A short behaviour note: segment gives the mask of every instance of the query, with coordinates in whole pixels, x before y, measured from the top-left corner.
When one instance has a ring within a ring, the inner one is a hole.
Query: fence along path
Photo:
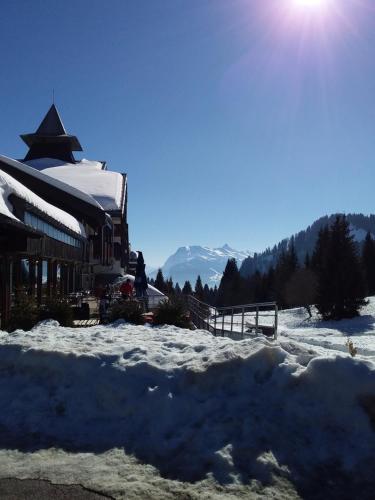
[[[236,340],[240,340],[262,334],[273,339],[277,339],[278,317],[278,308],[276,302],[269,302],[217,308],[200,301],[192,296],[188,296],[188,306],[193,324],[198,328],[204,329],[216,336],[226,336]]]

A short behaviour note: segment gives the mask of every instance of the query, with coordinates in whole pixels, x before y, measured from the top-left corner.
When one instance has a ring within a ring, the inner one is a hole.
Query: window
[[[31,226],[36,229],[39,230],[48,236],[52,238],[74,247],[81,248],[81,241],[64,232],[60,230],[33,214],[29,212],[25,212],[24,219],[24,223]]]

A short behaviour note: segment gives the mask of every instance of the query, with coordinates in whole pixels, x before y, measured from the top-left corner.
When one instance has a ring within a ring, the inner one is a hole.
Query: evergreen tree
[[[227,264],[222,277],[219,287],[217,295],[217,306],[225,306],[238,305],[242,301],[243,295],[243,283],[235,260],[234,258],[228,260]]]
[[[215,306],[217,303],[218,288],[216,284],[215,285],[212,291],[211,300],[210,304]]]
[[[173,283],[172,278],[170,278],[165,281],[165,293],[169,296],[173,295],[174,293],[175,292]]]
[[[330,231],[328,225],[326,225],[319,230],[317,241],[314,250],[311,261],[311,266],[317,273],[321,273],[326,267],[327,265],[326,259],[327,260],[328,251],[330,235]]]
[[[183,287],[182,292],[185,295],[192,295],[193,292],[192,287],[189,281],[185,281],[185,283]]]
[[[200,275],[198,275],[197,281],[196,281],[194,293],[196,298],[201,301],[204,301],[204,291]]]
[[[288,306],[293,307],[303,306],[307,311],[311,319],[312,316],[311,309],[311,305],[315,303],[317,292],[317,278],[315,273],[311,268],[303,268],[297,269],[288,282],[286,286],[285,295]]]
[[[296,271],[298,267],[298,260],[295,249],[294,243],[294,239],[291,238],[289,245],[287,249],[282,251],[276,265],[275,274],[275,296],[276,300],[281,307],[287,307],[286,291],[286,287],[288,282]]]
[[[311,268],[310,267],[311,262],[310,259],[310,255],[307,253],[306,252],[304,263],[304,267],[307,269]]]
[[[210,290],[207,284],[205,284],[203,290],[203,301],[206,303],[210,304],[211,298]]]
[[[156,276],[155,283],[155,288],[156,288],[163,293],[166,293],[166,286],[163,274],[161,269],[159,268]]]
[[[175,286],[174,292],[176,296],[178,296],[182,294],[182,291],[179,285],[179,283],[176,283]]]
[[[350,318],[358,315],[360,309],[365,303],[364,299],[365,291],[364,282],[355,244],[350,233],[349,224],[344,216],[338,216],[329,230],[322,233],[318,239],[317,246],[314,252],[314,264],[317,274],[318,282],[317,301],[316,306],[324,319],[335,319]]]
[[[361,262],[365,280],[368,295],[375,295],[375,241],[373,240],[370,232],[368,232],[366,236],[365,241],[363,246]]]

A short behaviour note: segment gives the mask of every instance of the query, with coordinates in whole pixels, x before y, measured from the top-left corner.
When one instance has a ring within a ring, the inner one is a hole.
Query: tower
[[[50,108],[35,133],[25,134],[20,136],[30,149],[24,159],[24,161],[32,160],[40,158],[52,158],[61,160],[70,163],[75,163],[75,159],[73,155],[73,151],[82,151],[82,148],[77,137],[67,133],[54,103]]]

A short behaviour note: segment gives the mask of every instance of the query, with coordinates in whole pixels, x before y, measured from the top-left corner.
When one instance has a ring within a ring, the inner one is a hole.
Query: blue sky
[[[66,128],[79,137],[85,158],[107,160],[110,168],[129,173],[129,228],[133,249],[143,249],[148,264],[159,265],[179,246],[193,244],[217,246],[227,243],[236,248],[258,251],[307,226],[320,216],[338,211],[374,213],[375,127],[375,12],[372,0],[325,0],[325,7],[297,6],[297,0],[32,0],[2,0],[0,26],[0,110],[1,154],[23,158],[26,149],[17,135],[35,130],[51,103],[52,87]]]

